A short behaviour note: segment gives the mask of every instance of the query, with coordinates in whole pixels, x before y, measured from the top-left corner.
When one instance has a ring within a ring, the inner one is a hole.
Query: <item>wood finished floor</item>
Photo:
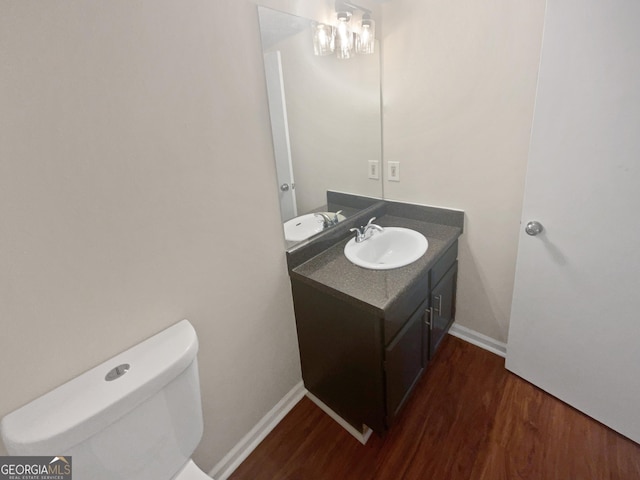
[[[640,480],[640,446],[595,421],[505,370],[502,358],[448,335],[434,361],[418,384],[416,390],[391,431],[382,438],[374,434],[364,447],[305,397],[296,406],[232,475],[231,480],[273,480],[277,479],[322,480],[326,479],[369,480],[427,479],[440,480],[474,479],[493,480],[529,479],[534,480]]]

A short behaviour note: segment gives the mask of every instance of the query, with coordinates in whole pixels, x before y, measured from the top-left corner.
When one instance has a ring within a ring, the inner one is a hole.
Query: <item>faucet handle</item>
[[[375,230],[379,232],[383,232],[384,228],[377,224],[373,223],[373,222],[376,218],[377,217],[372,217],[368,222],[366,226],[362,227],[363,239],[363,240],[370,237],[373,233],[374,232],[369,232]]]
[[[363,232],[364,231],[360,228],[355,227],[357,228],[352,228],[351,227],[350,232],[355,232],[356,234],[356,243],[358,243],[362,241],[364,236]]]

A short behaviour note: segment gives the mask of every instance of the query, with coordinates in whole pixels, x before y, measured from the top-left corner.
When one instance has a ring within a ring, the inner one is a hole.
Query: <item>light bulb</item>
[[[374,53],[375,47],[375,22],[371,18],[369,14],[364,14],[362,20],[361,29],[356,40],[356,53],[361,54],[370,54]]]
[[[317,56],[324,56],[333,53],[335,49],[335,32],[333,26],[322,24],[317,24],[314,29],[313,41],[314,49],[314,54]]]
[[[337,14],[338,24],[336,28],[335,43],[335,50],[339,59],[348,59],[352,56],[353,50],[353,34],[349,22],[350,15],[345,12],[340,12]]]

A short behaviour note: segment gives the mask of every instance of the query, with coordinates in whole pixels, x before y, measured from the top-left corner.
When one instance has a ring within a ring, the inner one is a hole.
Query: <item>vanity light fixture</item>
[[[335,52],[339,59],[350,59],[354,53],[361,54],[373,54],[375,47],[375,23],[371,16],[371,10],[343,0],[336,0],[335,7],[337,14],[337,26],[333,26],[325,24],[315,24],[313,34],[314,55],[319,56],[324,56]],[[363,12],[359,28],[355,31],[350,22],[356,9]]]

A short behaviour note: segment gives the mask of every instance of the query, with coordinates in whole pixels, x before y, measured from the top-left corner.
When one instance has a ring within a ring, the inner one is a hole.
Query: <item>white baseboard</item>
[[[357,439],[361,443],[365,445],[372,433],[371,429],[364,425],[363,426],[363,431],[359,431],[347,422],[323,402],[311,393],[307,391],[306,396],[315,404],[349,433]]]
[[[454,323],[449,330],[449,334],[459,338],[479,347],[489,351],[502,357],[506,358],[507,347],[506,343],[501,342],[492,338],[456,323]]]
[[[216,480],[226,480],[260,443],[278,424],[286,415],[304,396],[306,392],[302,381],[300,381],[242,438],[230,452],[218,462],[208,474]]]

